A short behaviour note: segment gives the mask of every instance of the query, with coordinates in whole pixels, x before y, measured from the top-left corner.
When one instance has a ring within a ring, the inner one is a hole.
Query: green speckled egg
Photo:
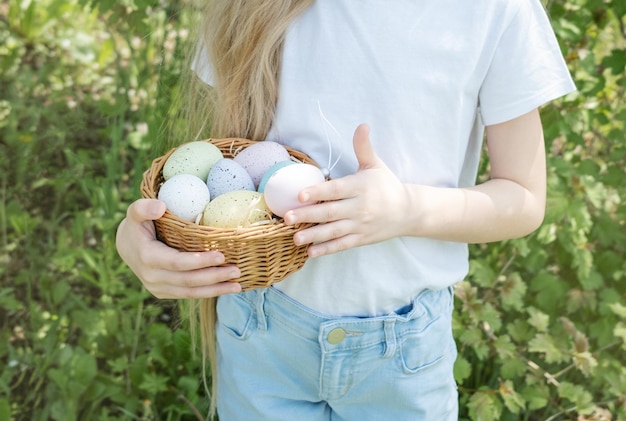
[[[175,150],[168,158],[164,165],[162,170],[164,179],[167,180],[177,174],[186,174],[195,175],[206,182],[208,174],[211,168],[218,160],[223,158],[223,154],[219,148],[211,143],[204,141],[194,141],[182,145]]]

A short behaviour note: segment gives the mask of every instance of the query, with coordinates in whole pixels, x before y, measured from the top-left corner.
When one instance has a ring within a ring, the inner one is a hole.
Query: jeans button
[[[328,333],[327,339],[330,344],[335,345],[340,343],[345,339],[346,335],[346,333],[344,329],[340,328],[335,328]]]

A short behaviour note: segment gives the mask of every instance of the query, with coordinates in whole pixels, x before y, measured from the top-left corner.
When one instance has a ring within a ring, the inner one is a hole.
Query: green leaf
[[[155,373],[144,373],[143,380],[139,387],[146,392],[151,396],[154,396],[160,392],[164,392],[168,389],[169,377]]]
[[[527,290],[527,285],[521,278],[520,273],[515,273],[507,277],[500,287],[502,304],[504,309],[508,310],[512,309],[519,310],[523,307],[524,303],[523,299]]]
[[[454,366],[454,377],[457,383],[460,384],[471,375],[472,369],[471,364],[463,356],[459,356],[456,360]]]
[[[470,418],[474,421],[494,421],[499,420],[502,412],[502,404],[494,393],[489,391],[479,391],[472,395],[469,400],[468,406]]]
[[[528,351],[542,354],[545,361],[549,363],[558,363],[566,361],[569,359],[569,355],[563,351],[555,344],[554,340],[549,334],[539,333],[530,342],[528,346]]]
[[[514,414],[518,414],[525,409],[525,402],[522,396],[515,391],[514,388],[513,382],[509,380],[501,383],[499,391],[500,396],[503,400],[506,407],[510,412]]]
[[[527,312],[529,315],[528,320],[529,324],[540,332],[545,332],[548,327],[550,319],[548,315],[540,311],[533,307],[528,307]]]
[[[626,320],[626,305],[622,305],[621,303],[617,302],[614,303],[610,304],[609,303],[609,307],[613,313],[614,313],[624,320]]]
[[[562,382],[558,388],[558,393],[560,397],[568,400],[573,403],[578,411],[584,411],[590,409],[593,405],[593,397],[584,387],[580,385],[576,385],[569,382]]]
[[[83,352],[77,354],[73,362],[74,376],[77,381],[85,388],[88,387],[97,374],[97,365],[96,360],[94,356]]]
[[[496,279],[496,273],[493,267],[487,261],[478,259],[473,259],[470,263],[470,270],[468,275],[472,277],[472,283],[478,286],[485,287],[491,287]]]
[[[548,397],[550,396],[550,392],[545,386],[539,385],[533,385],[532,387],[528,386],[522,390],[521,394],[527,403],[530,411],[539,409],[544,408],[548,405]]]
[[[503,378],[508,379],[516,380],[522,376],[527,370],[527,365],[522,359],[518,358],[508,358],[503,360],[500,369],[500,373]]]
[[[620,75],[624,73],[626,69],[626,56],[623,50],[619,49],[614,49],[609,56],[603,57],[602,64],[606,67],[610,69],[613,75]]]
[[[626,323],[622,322],[618,322],[615,327],[613,332],[615,336],[616,337],[622,340],[623,344],[622,343],[622,348],[626,350]]]
[[[581,352],[575,353],[571,356],[575,365],[585,376],[589,377],[598,364],[598,363],[594,356],[588,351]]]
[[[530,324],[524,320],[520,319],[517,319],[512,322],[508,324],[506,328],[509,335],[517,342],[522,343],[526,342],[532,338],[534,334],[534,332]]]
[[[530,282],[529,289],[536,294],[533,299],[533,300],[537,306],[545,311],[553,310],[556,306],[563,305],[560,298],[566,295],[569,287],[564,280],[545,270],[541,270]]]
[[[461,343],[470,347],[473,349],[476,355],[480,360],[484,360],[488,356],[489,350],[489,346],[484,340],[483,333],[478,327],[474,326],[469,326],[463,331],[462,331],[458,338]]]
[[[478,309],[477,314],[477,319],[486,323],[487,323],[489,329],[493,332],[498,332],[502,325],[502,320],[501,313],[490,303],[485,303],[482,307]]]
[[[10,405],[8,400],[4,398],[0,398],[0,419],[4,420],[8,420],[12,419]]]

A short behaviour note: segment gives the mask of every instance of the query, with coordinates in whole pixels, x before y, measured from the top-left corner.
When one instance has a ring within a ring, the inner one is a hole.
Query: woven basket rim
[[[222,228],[199,224],[194,221],[188,221],[177,216],[167,209],[164,214],[160,219],[168,219],[180,226],[180,230],[201,231],[212,236],[226,236],[249,235],[252,233],[264,233],[271,234],[267,231],[274,230],[278,227],[288,227],[291,229],[299,230],[314,225],[313,223],[304,223],[292,225],[287,225],[282,218],[275,215],[266,223],[244,227],[242,226],[231,228]],[[166,160],[177,148],[185,144],[185,142],[177,147],[172,148],[164,154],[154,159],[149,167],[143,174],[140,189],[143,198],[157,199],[158,191],[154,187],[157,179],[160,175]],[[219,147],[230,144],[227,150],[230,155],[234,156],[246,146],[260,142],[242,138],[231,137],[227,138],[210,138],[199,140],[211,143]],[[287,146],[283,145],[287,150],[292,158],[302,162],[318,166],[312,159],[305,154]],[[239,144],[240,146],[233,149],[234,144]]]

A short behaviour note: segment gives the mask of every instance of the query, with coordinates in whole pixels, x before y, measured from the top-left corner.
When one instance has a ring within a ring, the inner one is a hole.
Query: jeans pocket
[[[248,337],[252,329],[254,310],[252,304],[248,301],[240,294],[232,294],[219,297],[217,304],[217,325],[219,329],[238,339],[244,339]]]
[[[437,364],[441,360],[452,351],[450,344],[452,340],[451,323],[450,319],[444,316],[440,316],[431,320],[431,322],[425,325],[423,323],[419,324],[422,329],[408,330],[402,338],[400,352],[403,369],[407,374],[415,373]]]

